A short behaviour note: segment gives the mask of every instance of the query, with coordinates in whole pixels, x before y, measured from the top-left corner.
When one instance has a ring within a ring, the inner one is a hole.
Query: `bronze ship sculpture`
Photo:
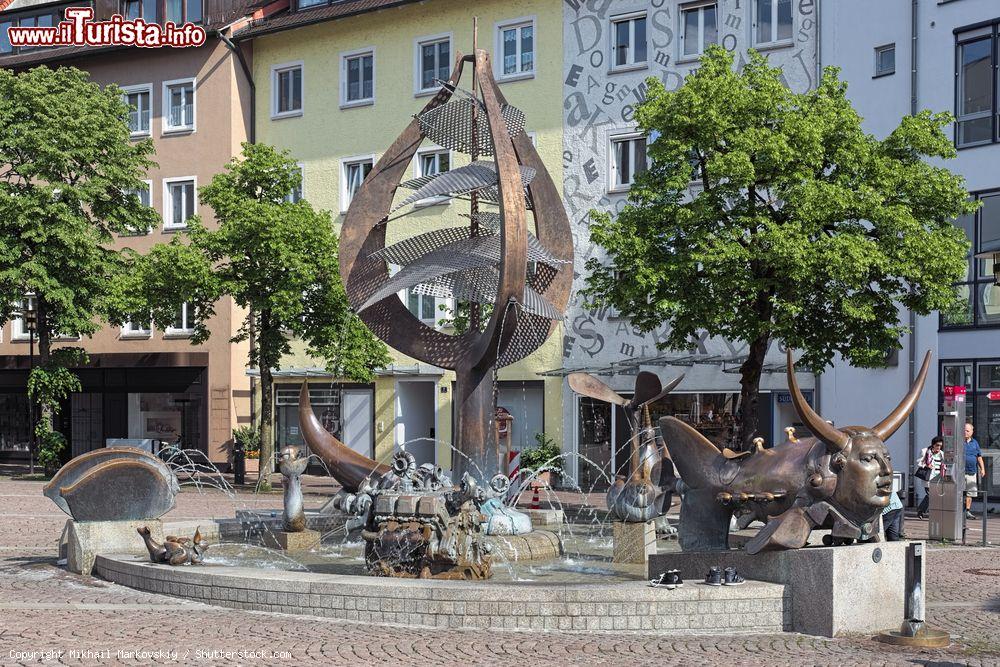
[[[673,465],[664,448],[659,446],[648,417],[648,406],[671,392],[683,379],[683,374],[673,379],[663,386],[658,376],[651,372],[641,371],[636,378],[633,396],[630,400],[620,395],[597,378],[587,373],[572,373],[567,377],[570,388],[581,395],[621,406],[628,416],[631,433],[629,474],[617,474],[607,493],[607,505],[614,519],[625,522],[646,522],[665,515],[671,505],[675,477]]]
[[[891,414],[874,427],[848,426],[838,429],[823,419],[809,405],[798,388],[790,349],[787,355],[788,383],[795,411],[815,437],[791,439],[772,448],[727,455],[689,425],[670,416],[660,419],[660,430],[681,478],[678,487],[682,497],[679,539],[683,551],[727,550],[731,518],[735,516],[741,529],[756,520],[766,524],[746,546],[747,553],[805,547],[812,529],[831,528],[826,543],[834,545],[881,540],[881,511],[888,505],[892,491],[892,468],[885,441],[906,421],[922,390],[930,364],[930,351],[926,354],[920,372],[909,392]]]

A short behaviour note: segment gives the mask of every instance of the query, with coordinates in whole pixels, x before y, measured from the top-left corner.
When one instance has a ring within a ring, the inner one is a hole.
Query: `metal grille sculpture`
[[[452,76],[381,157],[352,199],[342,230],[340,267],[348,298],[362,319],[384,342],[414,359],[456,372],[457,449],[462,453],[452,463],[458,477],[470,470],[487,480],[499,469],[493,426],[495,370],[525,357],[546,341],[565,311],[572,278],[572,237],[557,188],[524,130],[524,114],[507,103],[494,81],[488,53],[474,48],[474,56],[458,54]],[[429,232],[387,247],[386,236],[391,214],[430,196],[469,199],[469,227]],[[418,293],[455,298],[470,303],[469,331],[452,335],[422,323],[396,296],[407,287]],[[444,147],[470,154],[472,163],[455,170],[400,183],[425,137]],[[457,87],[467,63],[472,65],[472,91]],[[393,206],[394,197],[399,186],[415,191]],[[389,275],[389,262],[403,265],[397,274]],[[528,211],[533,212],[535,236],[529,232]],[[496,211],[480,210],[480,205],[496,207]],[[488,319],[483,310],[492,304]],[[529,260],[536,269],[528,274]]]

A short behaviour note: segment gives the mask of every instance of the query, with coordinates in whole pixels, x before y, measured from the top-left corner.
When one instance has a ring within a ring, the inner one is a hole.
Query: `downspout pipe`
[[[252,73],[247,63],[244,55],[241,49],[234,44],[231,39],[220,31],[217,36],[236,57],[240,65],[242,71],[250,88],[250,106],[249,123],[248,140],[251,144],[255,143],[256,127],[256,88]]]
[[[241,49],[234,44],[223,32],[219,31],[218,36],[225,46],[235,55],[250,88],[250,98],[248,139],[249,143],[254,144],[256,137],[256,88],[254,78]],[[250,414],[251,428],[256,427],[256,377],[250,376]]]
[[[911,116],[916,116],[918,112],[918,14],[919,0],[911,0],[911,36],[910,111]],[[908,373],[907,386],[911,388],[915,379],[917,354],[916,347],[916,329],[917,319],[914,311],[909,309],[909,322]],[[916,429],[914,411],[911,412],[908,418],[908,435],[909,457],[907,470],[912,471],[917,457]]]

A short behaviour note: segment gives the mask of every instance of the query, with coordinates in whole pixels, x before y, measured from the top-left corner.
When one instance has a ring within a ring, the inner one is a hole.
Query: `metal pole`
[[[35,471],[34,462],[34,458],[36,443],[36,439],[34,425],[34,404],[29,395],[28,403],[29,448],[29,472],[33,475]],[[33,372],[33,345],[35,328],[32,324],[29,328],[29,378],[31,370]]]
[[[982,494],[982,541],[983,546],[988,546],[987,535],[989,503],[989,492],[990,480],[992,476],[992,469],[993,459],[989,458],[989,466],[986,468],[980,493]]]

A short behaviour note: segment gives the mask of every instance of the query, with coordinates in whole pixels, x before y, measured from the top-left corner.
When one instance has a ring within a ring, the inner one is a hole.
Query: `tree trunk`
[[[272,355],[268,354],[266,349],[260,350],[261,341],[269,341],[273,339],[271,328],[272,324],[270,313],[267,309],[259,313],[257,335],[253,343],[257,348],[256,353],[261,380],[260,443],[260,467],[258,488],[267,491],[271,490],[270,476],[274,469],[273,412],[273,379],[270,359]],[[255,350],[251,349],[251,356],[253,359]]]
[[[739,414],[736,425],[737,431],[737,446],[744,451],[749,449],[754,438],[758,436],[759,421],[758,417],[759,387],[764,361],[770,342],[770,334],[763,334],[751,342],[746,359],[740,368],[741,376],[741,390]]]
[[[273,415],[273,403],[271,399],[272,395],[273,380],[271,370],[268,364],[261,364],[260,368],[261,380],[261,393],[262,397],[260,431],[260,481],[258,488],[267,491],[271,490],[270,476],[274,469]]]
[[[38,358],[35,365],[42,368],[47,368],[50,359],[51,349],[51,339],[47,319],[47,305],[43,299],[39,297],[36,301],[36,326],[35,331],[38,338]],[[42,403],[38,407],[38,423],[34,426],[45,425],[47,431],[53,431],[53,412],[50,405]]]

